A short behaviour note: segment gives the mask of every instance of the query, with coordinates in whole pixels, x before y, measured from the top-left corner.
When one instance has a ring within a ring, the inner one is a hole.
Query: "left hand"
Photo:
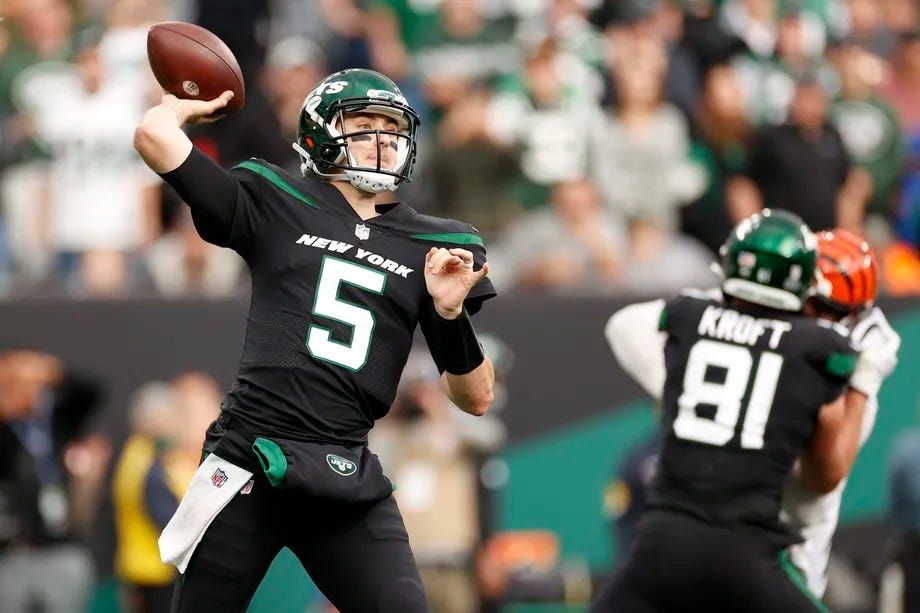
[[[431,248],[425,257],[425,278],[427,290],[432,297],[438,314],[445,319],[453,319],[460,315],[465,300],[471,288],[487,275],[489,270],[488,262],[478,271],[473,271],[473,254],[468,250],[456,248],[452,249]]]

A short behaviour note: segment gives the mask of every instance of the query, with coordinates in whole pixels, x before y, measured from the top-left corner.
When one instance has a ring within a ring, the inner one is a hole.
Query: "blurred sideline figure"
[[[190,214],[187,209],[181,209],[176,216],[174,227],[157,239],[145,254],[146,266],[156,291],[165,297],[198,296],[216,298],[232,295],[245,287],[243,276],[244,262],[235,252],[207,243],[197,234]]]
[[[494,282],[502,286],[528,290],[563,292],[611,291],[621,276],[621,262],[624,256],[623,247],[628,241],[624,223],[615,211],[603,207],[596,187],[585,178],[557,183],[551,187],[548,206],[527,212],[503,233],[494,250],[493,261],[499,263],[497,277],[493,275]],[[541,244],[549,246],[538,254],[533,251],[533,244]]]
[[[198,371],[187,371],[179,374],[171,381],[176,402],[181,410],[181,427],[178,444],[182,452],[181,457],[185,464],[186,482],[196,470],[201,459],[201,447],[208,427],[218,416],[222,395],[219,385],[211,375]]]
[[[124,104],[125,90],[123,85],[114,81],[103,63],[99,50],[100,30],[88,29],[76,37],[77,52],[72,75],[62,70],[55,81],[38,79],[20,84],[22,101],[34,116],[36,137],[51,154],[46,179],[42,220],[43,237],[56,260],[57,273],[74,295],[117,296],[127,291],[136,280],[132,275],[132,265],[138,251],[150,245],[159,233],[159,186],[156,176],[145,167],[131,145],[131,135],[140,115],[136,104]],[[60,105],[58,96],[47,97],[49,82],[56,84],[56,92],[67,97],[68,103]]]
[[[648,492],[657,469],[660,443],[660,437],[655,433],[647,439],[642,440],[628,451],[616,467],[611,481],[605,489],[604,496],[604,514],[610,523],[612,543],[616,546],[617,559],[624,557],[635,536],[637,527],[646,503]]]
[[[810,227],[818,228],[843,227],[852,232],[861,232],[866,203],[871,193],[871,180],[865,171],[852,165],[840,135],[828,119],[829,105],[828,93],[814,73],[798,77],[792,99],[787,123],[762,129],[754,139],[749,150],[746,178],[741,180],[732,206],[734,219],[739,220],[765,207],[783,207],[801,216]]]
[[[136,391],[129,407],[132,434],[126,442],[117,463],[112,484],[117,546],[115,554],[115,573],[124,586],[123,607],[125,611],[142,613],[169,612],[176,568],[161,563],[157,541],[159,534],[177,508],[179,498],[184,492],[189,476],[177,472],[168,457],[182,431],[177,404],[171,387],[165,382],[153,381],[145,384]]]
[[[390,414],[377,425],[368,440],[397,487],[394,494],[400,507],[433,613],[472,613],[478,610],[479,603],[473,570],[473,558],[480,541],[477,477],[481,456],[495,449],[502,438],[481,431],[490,425],[480,419],[474,420],[480,432],[469,432],[460,421],[464,416],[454,408],[441,387],[439,373],[427,350],[416,349],[411,352]]]
[[[72,501],[75,462],[68,462],[70,451],[83,435],[86,423],[98,405],[102,389],[94,380],[71,372],[57,357],[33,351],[18,350],[0,353],[0,610],[4,613],[30,613],[36,611],[60,613],[82,613],[89,597],[94,574],[89,552],[79,540],[74,520]]]
[[[174,512],[198,465],[201,447],[208,425],[217,417],[220,400],[219,386],[208,374],[187,371],[175,377],[170,384],[158,381],[149,382],[136,391],[130,408],[132,434],[126,442],[116,468],[112,486],[118,544],[115,562],[115,571],[124,588],[122,597],[124,610],[133,613],[167,613],[170,608],[176,574],[174,566],[161,563],[157,539]]]

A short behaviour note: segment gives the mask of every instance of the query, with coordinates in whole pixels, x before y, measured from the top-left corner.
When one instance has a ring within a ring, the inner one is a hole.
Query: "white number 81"
[[[723,447],[733,438],[740,414],[742,401],[750,378],[753,362],[750,351],[743,347],[702,339],[694,345],[689,354],[683,382],[683,392],[678,399],[678,414],[673,425],[675,435],[680,438]],[[766,351],[760,357],[741,433],[741,448],[762,449],[764,443],[763,439],[783,361],[782,356]],[[725,368],[726,374],[724,382],[716,383],[704,380],[708,366]],[[698,416],[696,407],[701,404],[713,405],[717,408],[713,419]]]

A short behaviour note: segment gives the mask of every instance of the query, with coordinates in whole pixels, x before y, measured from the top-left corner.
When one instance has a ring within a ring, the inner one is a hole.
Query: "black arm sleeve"
[[[161,175],[163,179],[173,187],[190,208],[196,229],[203,239],[218,246],[230,246],[239,189],[238,184],[229,173],[195,147],[183,163],[177,169]]]

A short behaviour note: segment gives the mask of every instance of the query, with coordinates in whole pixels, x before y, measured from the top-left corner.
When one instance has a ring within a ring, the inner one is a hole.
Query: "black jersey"
[[[840,396],[857,359],[842,326],[746,304],[733,306],[721,301],[682,296],[667,302],[659,327],[668,333],[665,355],[667,373],[662,403],[663,444],[659,469],[648,507],[680,512],[714,525],[768,534],[783,546],[793,540],[778,520],[783,488],[793,465],[812,434],[820,407]]]
[[[469,224],[422,215],[404,203],[379,207],[380,215],[363,221],[337,189],[326,182],[296,176],[262,160],[250,159],[229,171],[235,182],[235,200],[224,204],[233,213],[222,225],[203,218],[206,213],[193,207],[197,227],[210,241],[235,249],[247,262],[252,278],[252,297],[238,376],[222,407],[247,434],[361,445],[374,422],[388,412],[409,353],[422,305],[429,300],[423,270],[426,253],[431,247],[464,248],[474,253],[474,269],[481,269],[487,254],[478,232]],[[465,304],[471,312],[497,293],[489,280],[485,278],[471,290]]]

